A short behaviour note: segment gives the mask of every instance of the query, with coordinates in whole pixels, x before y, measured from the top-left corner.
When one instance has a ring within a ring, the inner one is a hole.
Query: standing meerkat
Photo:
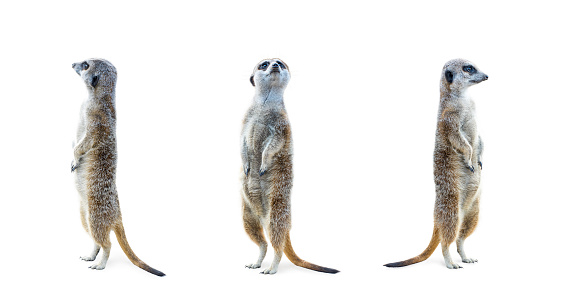
[[[432,237],[428,247],[418,256],[404,261],[386,264],[387,267],[401,267],[417,263],[427,259],[441,242],[442,251],[447,268],[454,269],[463,268],[454,262],[449,252],[449,246],[456,240],[458,252],[464,263],[474,263],[478,260],[467,257],[464,250],[464,241],[474,230],[478,221],[480,194],[480,180],[482,168],[482,160],[483,144],[477,130],[474,101],[469,97],[467,90],[470,86],[477,84],[488,79],[487,75],[479,71],[475,65],[464,59],[455,59],[446,63],[443,69],[440,84],[440,98],[434,155],[434,178],[436,187],[436,200],[434,212],[434,228]]]
[[[115,92],[117,76],[116,68],[108,60],[98,59],[91,59],[71,65],[84,81],[88,92],[88,97],[81,106],[76,142],[74,149],[74,159],[71,166],[71,172],[75,172],[75,182],[80,198],[80,209],[82,225],[94,241],[94,249],[90,255],[81,257],[82,261],[94,261],[101,247],[104,253],[99,262],[90,266],[90,268],[100,270],[105,268],[111,250],[110,231],[114,231],[121,247],[133,264],[155,275],[164,276],[165,274],[149,266],[138,258],[134,253],[128,243],[124,231],[115,181],[117,160],[116,133]]]
[[[337,270],[316,265],[300,259],[295,253],[291,244],[289,233],[291,227],[290,196],[293,181],[292,164],[292,158],[293,152],[291,130],[283,99],[283,93],[290,79],[290,73],[286,64],[278,59],[266,59],[258,63],[250,78],[250,82],[255,88],[255,94],[252,105],[245,115],[241,136],[241,153],[243,164],[242,202],[244,227],[246,232],[259,247],[259,256],[256,262],[245,266],[251,269],[260,268],[268,247],[263,231],[265,227],[275,252],[274,259],[270,267],[261,274],[275,274],[284,252],[291,262],[298,266],[317,271],[328,273],[337,273]]]

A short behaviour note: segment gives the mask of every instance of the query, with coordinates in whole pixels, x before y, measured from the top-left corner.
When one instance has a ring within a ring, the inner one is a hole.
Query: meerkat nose
[[[487,80],[488,78],[488,76],[486,74],[484,77],[484,80]]]
[[[72,66],[72,68],[75,68],[76,64],[77,63],[73,63]]]
[[[275,63],[271,66],[275,68],[279,67],[278,63]]]

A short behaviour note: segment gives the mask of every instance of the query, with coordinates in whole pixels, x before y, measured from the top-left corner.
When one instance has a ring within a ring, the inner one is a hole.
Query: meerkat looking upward
[[[122,221],[115,181],[117,157],[116,134],[115,90],[117,77],[117,72],[114,66],[106,60],[100,59],[91,59],[71,65],[84,81],[88,92],[88,97],[81,106],[79,123],[73,161],[71,167],[71,172],[75,172],[75,183],[80,196],[80,209],[82,225],[94,241],[94,248],[91,255],[81,257],[82,261],[94,261],[102,247],[103,253],[101,260],[89,268],[100,270],[105,268],[111,250],[110,231],[113,230],[122,249],[133,264],[155,275],[164,276],[165,274],[147,265],[136,256],[127,242]]]
[[[290,79],[289,69],[285,63],[278,59],[266,59],[257,64],[250,79],[251,84],[255,87],[255,94],[252,105],[245,115],[241,136],[241,154],[243,163],[242,176],[242,199],[244,228],[252,240],[259,246],[260,252],[257,262],[245,266],[251,269],[260,268],[266,253],[267,245],[263,230],[264,226],[268,234],[275,253],[274,259],[270,267],[261,273],[266,274],[275,274],[284,251],[291,262],[298,266],[317,271],[336,274],[338,270],[322,267],[302,260],[295,253],[291,244],[289,233],[291,227],[290,196],[293,178],[292,167],[292,143],[291,130],[283,99],[283,93]]]
[[[474,230],[478,222],[480,195],[480,180],[482,168],[482,160],[483,144],[477,130],[474,101],[469,97],[467,90],[470,86],[477,84],[488,79],[487,75],[478,70],[475,65],[464,59],[455,59],[446,63],[442,71],[440,86],[440,98],[434,155],[434,178],[436,187],[436,200],[434,214],[434,228],[432,237],[428,247],[418,256],[404,261],[386,264],[387,267],[401,267],[417,263],[426,260],[434,251],[440,243],[447,268],[453,269],[462,268],[459,264],[454,263],[449,252],[449,246],[456,240],[458,252],[464,263],[474,263],[478,260],[467,257],[464,250],[464,241]]]

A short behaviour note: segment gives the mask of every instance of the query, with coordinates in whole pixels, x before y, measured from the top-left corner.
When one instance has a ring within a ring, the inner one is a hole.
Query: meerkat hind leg
[[[470,236],[474,231],[478,222],[479,206],[479,196],[474,201],[470,209],[465,215],[463,219],[462,225],[456,242],[457,246],[457,251],[462,258],[462,262],[467,263],[475,263],[479,260],[467,257],[464,248],[464,242],[468,236]]]
[[[275,199],[271,205],[272,209],[271,218],[274,220],[271,220],[268,229],[270,240],[275,253],[273,261],[270,267],[262,272],[262,274],[274,274],[278,271],[278,267],[282,257],[285,244],[286,238],[288,234],[288,229],[284,225],[290,222],[290,216],[287,216],[286,213],[281,211],[283,206],[284,205],[275,205]],[[273,217],[276,216],[277,218]]]
[[[267,250],[267,243],[265,239],[263,229],[259,220],[258,217],[253,214],[246,204],[245,204],[243,215],[244,227],[251,240],[255,242],[259,247],[259,257],[255,263],[251,263],[246,265],[247,268],[252,269],[260,268],[263,261],[265,257]]]
[[[106,265],[110,254],[111,244],[108,245],[103,247],[103,252],[100,260],[96,263],[91,265],[89,268],[97,270],[102,270],[104,269]]]
[[[283,248],[275,248],[274,246],[275,252],[274,259],[270,267],[261,272],[261,274],[273,274],[277,273],[279,264],[281,260],[283,253]]]
[[[79,258],[85,261],[91,261],[95,260],[101,248],[101,246],[94,242],[94,247],[90,255],[88,256],[82,256]]]
[[[457,264],[453,262],[449,250],[450,245],[454,242],[458,232],[458,215],[450,216],[446,216],[448,217],[438,215],[438,220],[444,220],[439,224],[441,239],[442,252],[447,268],[452,269],[463,268]]]
[[[463,267],[459,265],[455,263],[454,263],[451,257],[449,250],[449,245],[446,245],[442,243],[442,251],[443,255],[447,268],[452,269],[458,269]]]
[[[98,262],[93,264],[88,268],[99,270],[103,270],[105,267],[109,257],[111,248],[110,233],[111,230],[108,226],[103,228],[98,228],[98,230],[92,230],[91,233],[95,243],[103,248],[103,252],[101,257]]]

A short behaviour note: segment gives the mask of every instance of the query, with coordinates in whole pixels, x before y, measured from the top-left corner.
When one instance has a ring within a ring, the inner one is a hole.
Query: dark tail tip
[[[149,267],[145,268],[147,269],[143,268],[143,269],[150,273],[160,277],[162,277],[166,275],[162,272],[153,268]]]
[[[311,264],[310,267],[302,267],[308,269],[320,272],[325,273],[335,274],[340,272],[340,271],[335,269],[329,268],[324,267],[315,265],[316,264]]]
[[[392,263],[389,263],[384,265],[384,266],[392,268],[401,267],[405,266],[403,262],[396,262]]]
[[[329,268],[324,268],[321,270],[318,271],[321,272],[332,274],[335,274],[340,272],[340,271],[335,269]]]

